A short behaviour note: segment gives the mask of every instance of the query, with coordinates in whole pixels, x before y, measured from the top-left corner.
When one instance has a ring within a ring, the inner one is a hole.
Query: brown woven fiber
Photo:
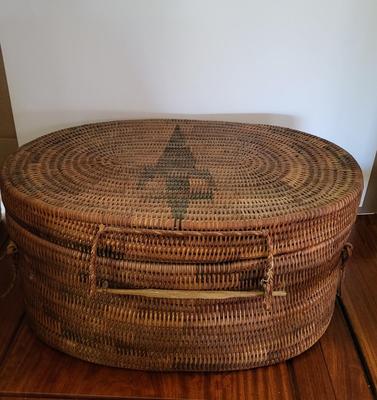
[[[22,147],[8,159],[2,170],[1,187],[10,234],[18,248],[17,263],[21,274],[28,318],[36,334],[50,345],[72,355],[97,363],[130,368],[158,370],[236,370],[275,363],[299,354],[315,343],[326,330],[333,312],[336,293],[349,247],[345,245],[354,221],[362,190],[362,174],[356,162],[347,152],[330,142],[308,134],[275,126],[187,120],[135,120],[91,124],[59,131],[42,137]]]

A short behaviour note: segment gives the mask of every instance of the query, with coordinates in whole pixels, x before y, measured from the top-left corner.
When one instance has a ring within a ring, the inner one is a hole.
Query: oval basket
[[[10,235],[18,248],[17,262],[21,273],[27,313],[34,332],[47,343],[67,353],[95,363],[139,369],[216,371],[242,369],[275,363],[297,355],[313,345],[325,331],[330,321],[346,252],[344,247],[355,219],[362,190],[362,174],[355,160],[340,147],[312,135],[276,126],[186,120],[135,120],[91,124],[59,131],[42,137],[23,146],[7,160],[2,170],[1,185]]]

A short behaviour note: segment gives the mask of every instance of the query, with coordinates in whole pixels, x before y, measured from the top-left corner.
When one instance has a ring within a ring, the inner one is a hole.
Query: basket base
[[[213,365],[211,367],[204,368],[199,365],[193,367],[181,365],[177,369],[177,366],[172,368],[166,367],[154,367],[154,361],[151,360],[144,365],[128,363],[126,360],[119,359],[115,360],[99,356],[90,351],[78,351],[69,346],[56,346],[55,342],[51,341],[51,337],[47,335],[45,331],[38,329],[34,326],[32,328],[37,337],[43,342],[54,349],[79,359],[96,364],[110,367],[123,368],[132,370],[151,371],[161,372],[162,371],[169,372],[173,371],[190,372],[225,372],[245,370],[253,368],[268,366],[282,362],[295,357],[303,353],[309,349],[321,338],[328,328],[332,318],[332,313],[328,321],[317,334],[312,336],[295,347],[283,357],[279,358],[262,360],[256,363],[240,365],[233,365],[227,366],[223,365],[220,367]]]
[[[255,327],[247,318],[243,321],[232,316],[224,324],[220,320],[217,325],[200,327],[191,326],[173,330],[167,326],[160,330],[140,321],[136,327],[126,323],[121,324],[124,331],[116,330],[117,322],[103,321],[108,324],[109,329],[97,327],[102,333],[96,335],[96,327],[78,326],[73,324],[75,316],[66,316],[52,321],[51,316],[37,311],[34,307],[27,307],[29,321],[36,335],[47,344],[68,354],[93,363],[109,366],[140,370],[163,371],[230,371],[247,369],[274,364],[296,356],[311,347],[325,332],[330,322],[334,309],[336,282],[333,278],[333,284],[328,286],[322,298],[315,305],[308,301],[306,306],[301,305],[299,310],[287,311],[285,316],[279,313],[279,307],[275,304],[270,316],[255,322]],[[299,313],[293,319],[292,313]]]

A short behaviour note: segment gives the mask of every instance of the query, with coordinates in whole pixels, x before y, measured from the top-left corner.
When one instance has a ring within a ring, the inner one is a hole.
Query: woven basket
[[[32,327],[40,338],[54,347],[85,360],[108,365],[150,370],[235,370],[276,363],[299,354],[315,343],[325,331],[333,313],[335,298],[347,249],[345,245],[355,218],[362,190],[362,174],[355,160],[338,146],[314,136],[282,127],[219,122],[176,120],[134,120],[85,125],[52,133],[27,144],[8,159],[2,170],[1,186],[9,231],[19,250],[17,260],[21,272],[27,313]]]

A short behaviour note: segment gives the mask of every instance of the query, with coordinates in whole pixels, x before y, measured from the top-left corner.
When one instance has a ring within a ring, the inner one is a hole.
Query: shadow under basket
[[[362,190],[362,174],[355,160],[343,149],[323,139],[301,132],[274,126],[187,120],[133,120],[90,124],[51,133],[23,146],[5,162],[0,180],[9,233],[15,245],[14,259],[21,276],[28,319],[35,333],[48,344],[69,354],[91,362],[120,367],[153,370],[215,371],[244,369],[276,363],[300,354],[314,344],[325,331],[331,319],[344,265],[352,247],[346,242],[354,222]]]

